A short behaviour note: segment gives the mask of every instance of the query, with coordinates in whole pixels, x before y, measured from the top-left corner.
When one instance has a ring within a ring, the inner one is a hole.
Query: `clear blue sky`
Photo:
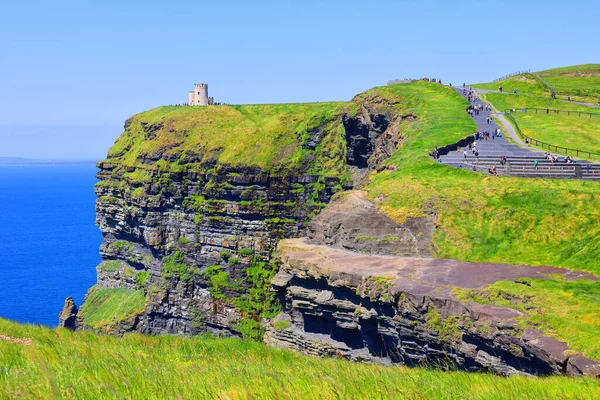
[[[491,1],[483,0],[457,1],[309,1],[151,1],[106,0],[102,1],[19,1],[3,1],[0,10],[0,156],[19,156],[39,158],[101,159],[121,132],[124,121],[133,114],[161,105],[185,102],[193,82],[208,82],[211,95],[218,101],[233,103],[296,102],[349,99],[355,94],[393,78],[435,76],[452,83],[487,81],[516,70],[527,69],[539,70],[566,65],[600,62],[600,43],[597,30],[600,2],[593,0],[567,2],[528,0]]]

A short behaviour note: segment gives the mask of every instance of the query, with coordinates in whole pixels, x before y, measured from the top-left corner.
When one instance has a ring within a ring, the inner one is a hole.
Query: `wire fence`
[[[582,111],[568,110],[564,110],[545,108],[522,108],[518,109],[504,110],[513,113],[521,112],[523,113],[534,112],[537,114],[558,115],[577,116],[579,117],[600,118],[600,113],[595,113]]]
[[[556,93],[556,91],[554,87],[552,86],[545,80],[540,76],[538,74],[532,73],[530,74],[532,75],[548,88],[551,92]]]
[[[520,71],[512,73],[496,79],[492,82],[498,82],[509,78],[515,76],[528,73],[531,73],[531,70],[526,70],[524,71]]]
[[[523,133],[516,120],[512,114],[516,113],[516,109],[512,109],[508,110],[505,110],[504,114],[514,125],[518,134],[528,144],[558,153],[580,157],[586,157],[589,159],[593,157],[600,157],[600,153],[597,153],[585,150],[569,148],[545,142],[532,137],[528,136]],[[593,116],[600,117],[600,114],[574,111],[568,110],[560,110],[540,109],[534,108],[536,109],[522,109],[522,112],[526,112],[530,110],[535,110],[537,114],[541,111],[546,114],[550,114],[552,113],[559,114],[561,113],[569,115],[588,115],[591,119]]]

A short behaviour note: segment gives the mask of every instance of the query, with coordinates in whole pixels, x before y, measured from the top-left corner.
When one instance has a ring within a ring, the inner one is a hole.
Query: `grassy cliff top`
[[[163,168],[174,169],[183,164],[209,164],[252,167],[267,169],[282,167],[292,170],[307,166],[306,150],[301,147],[308,139],[308,132],[321,127],[325,135],[323,143],[335,147],[335,139],[328,136],[340,136],[338,117],[346,104],[342,102],[319,103],[194,107],[170,106],[161,107],[135,115],[126,122],[125,130],[108,153],[108,161],[135,167],[145,162],[147,168]]]
[[[166,399],[189,398],[249,399],[399,398],[416,399],[528,399],[551,398],[587,399],[600,397],[600,380],[555,377],[535,379],[521,377],[505,378],[487,374],[439,371],[417,368],[389,367],[302,356],[290,351],[271,349],[256,341],[233,339],[218,339],[206,337],[185,338],[172,336],[146,336],[134,334],[119,338],[87,332],[74,333],[67,330],[21,325],[0,319],[0,398],[63,398],[96,399],[131,398],[138,399],[157,398]]]

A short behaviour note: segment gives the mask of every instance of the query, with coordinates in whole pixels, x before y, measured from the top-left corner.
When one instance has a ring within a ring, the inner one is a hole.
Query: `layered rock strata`
[[[588,274],[556,268],[461,262],[453,260],[407,257],[376,256],[309,243],[304,239],[288,239],[280,242],[279,249],[282,265],[272,284],[284,305],[283,312],[270,323],[264,340],[272,346],[290,348],[312,355],[344,357],[352,360],[403,364],[411,366],[430,365],[473,371],[491,371],[502,375],[535,374],[600,375],[600,364],[570,350],[566,344],[544,335],[536,329],[521,329],[516,320],[522,313],[513,309],[458,301],[452,293],[453,288],[473,289],[482,288],[496,281],[526,277],[543,279],[551,274],[561,275],[566,279],[595,278]]]

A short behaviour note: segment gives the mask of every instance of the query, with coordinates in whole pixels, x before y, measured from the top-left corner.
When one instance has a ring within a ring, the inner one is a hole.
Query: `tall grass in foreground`
[[[271,349],[257,342],[234,339],[220,339],[204,337],[186,338],[167,336],[128,335],[122,339],[85,332],[80,333],[21,325],[0,319],[0,334],[16,338],[31,337],[32,345],[19,344],[0,339],[0,398],[161,399],[165,398],[222,399],[387,399],[392,398],[415,399],[587,399],[600,397],[600,382],[596,380],[555,377],[538,379],[521,377],[504,378],[486,374],[451,372],[360,364],[339,360],[305,357],[289,351]]]

